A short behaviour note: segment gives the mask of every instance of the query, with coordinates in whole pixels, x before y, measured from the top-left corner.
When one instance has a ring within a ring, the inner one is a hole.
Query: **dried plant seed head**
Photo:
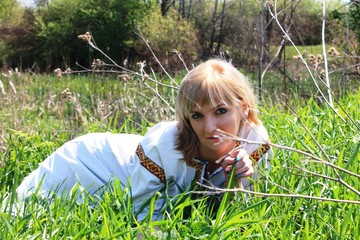
[[[265,2],[265,6],[267,7],[271,7],[274,6],[274,0],[268,0]]]
[[[124,113],[126,117],[130,117],[132,111],[130,110],[132,109],[126,109],[125,108]]]
[[[118,75],[122,82],[123,81],[124,83],[128,83],[131,79],[131,76],[129,74],[125,73],[123,74]]]
[[[303,50],[302,55],[303,57],[307,57],[308,55],[307,51],[305,50]]]
[[[323,69],[321,69],[320,74],[319,74],[321,79],[324,79],[325,77],[325,70]]]
[[[54,70],[54,73],[59,73],[60,72],[61,74],[61,70],[62,69],[58,68]]]
[[[315,59],[315,56],[312,54],[310,54],[309,57],[311,59]]]
[[[72,69],[71,68],[67,68],[64,73],[67,74],[71,74],[72,73]]]
[[[90,42],[92,38],[92,34],[91,36],[90,32],[86,32],[85,34],[79,35],[78,34],[78,38],[86,42]]]
[[[72,99],[71,95],[71,91],[67,88],[65,89],[61,92],[61,95],[60,95],[62,99],[67,99],[71,100]]]
[[[316,58],[316,61],[319,63],[322,61],[323,57],[321,54],[318,54]]]
[[[92,63],[92,66],[91,66],[93,70],[97,70],[101,68],[101,66],[105,65],[105,64],[102,60],[98,59],[94,59]]]

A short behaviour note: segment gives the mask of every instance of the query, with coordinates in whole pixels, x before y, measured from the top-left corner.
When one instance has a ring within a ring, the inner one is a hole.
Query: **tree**
[[[355,32],[357,36],[358,42],[360,42],[360,27],[359,29],[360,23],[360,0],[351,0],[351,2],[349,10],[349,27]],[[358,47],[358,53],[360,53],[360,47]]]
[[[35,46],[38,57],[38,64],[42,70],[51,71],[55,68],[75,67],[75,62],[87,67],[91,66],[92,59],[98,56],[88,49],[86,45],[82,45],[76,37],[88,31],[92,33],[98,46],[111,56],[118,62],[122,62],[128,55],[130,47],[135,37],[135,30],[139,22],[143,21],[143,16],[147,15],[148,4],[144,1],[108,0],[110,1],[94,0],[54,0],[47,4],[37,9],[36,26],[36,32],[37,36]]]
[[[197,32],[193,25],[181,16],[176,9],[172,8],[168,10],[166,16],[162,16],[162,13],[156,5],[152,10],[149,15],[145,16],[144,20],[140,26],[140,29],[144,37],[148,42],[152,50],[156,55],[162,64],[163,63],[168,71],[175,71],[183,69],[183,65],[175,52],[174,54],[174,49],[179,52],[186,63],[192,63],[198,59],[198,54],[200,47],[197,37]],[[136,50],[142,57],[142,59],[147,61],[155,70],[156,68],[154,58],[148,47],[143,40],[137,40],[135,46]]]

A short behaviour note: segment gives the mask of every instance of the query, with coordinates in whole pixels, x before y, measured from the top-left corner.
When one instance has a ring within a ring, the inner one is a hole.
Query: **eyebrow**
[[[222,103],[218,104],[217,106],[213,107],[212,106],[212,110],[214,110],[220,107],[225,106],[228,104]],[[196,113],[200,112],[200,110],[191,110],[190,113]]]

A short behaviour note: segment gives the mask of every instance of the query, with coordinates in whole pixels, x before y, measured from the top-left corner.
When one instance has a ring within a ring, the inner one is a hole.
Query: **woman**
[[[241,179],[242,185],[247,188],[250,182],[245,178],[253,176],[255,171],[252,159],[248,156],[260,146],[256,144],[249,144],[218,138],[222,131],[249,140],[261,142],[268,141],[268,134],[258,118],[254,95],[246,78],[235,68],[230,64],[221,60],[209,60],[190,71],[181,83],[177,98],[176,111],[177,122],[163,122],[157,124],[149,130],[145,136],[126,134],[92,133],[79,137],[65,144],[48,157],[36,170],[26,177],[17,190],[18,196],[22,198],[30,195],[35,192],[39,195],[50,197],[53,192],[67,194],[78,185],[86,189],[89,194],[100,195],[105,190],[104,185],[118,178],[122,186],[128,187],[131,182],[131,194],[135,210],[139,210],[144,202],[150,198],[157,192],[163,193],[166,185],[168,195],[173,196],[189,189],[194,182],[210,183],[218,187],[226,187],[232,167],[237,179]],[[165,202],[158,200],[154,218],[161,217],[159,211]],[[254,160],[266,160],[265,151],[255,153],[264,155],[258,155]],[[137,218],[142,219],[147,213],[146,207]]]

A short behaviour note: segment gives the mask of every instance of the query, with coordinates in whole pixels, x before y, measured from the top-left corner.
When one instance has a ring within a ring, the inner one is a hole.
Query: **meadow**
[[[360,233],[360,174],[359,156],[360,140],[360,94],[358,80],[350,82],[347,93],[334,89],[335,111],[320,99],[310,80],[300,80],[295,87],[284,86],[284,82],[275,75],[264,80],[263,100],[260,106],[260,115],[274,145],[273,150],[272,169],[268,172],[262,171],[262,180],[254,183],[254,192],[226,192],[218,210],[214,210],[208,200],[212,195],[185,193],[175,197],[167,197],[167,204],[164,209],[166,219],[154,222],[149,216],[140,222],[133,216],[129,189],[120,190],[119,183],[114,183],[113,191],[107,193],[102,199],[86,198],[80,204],[74,197],[66,200],[60,196],[50,202],[36,197],[27,200],[21,214],[14,214],[17,204],[12,194],[24,177],[53,151],[70,139],[88,132],[120,132],[144,134],[149,127],[160,120],[173,120],[176,87],[184,73],[179,72],[172,81],[165,75],[151,77],[162,81],[154,82],[142,77],[98,73],[65,75],[59,78],[55,75],[33,75],[13,72],[2,76],[2,90],[0,94],[0,199],[2,205],[0,213],[0,231],[2,239],[133,239],[142,233],[146,239],[360,239]],[[333,77],[333,86],[338,86],[338,77]],[[158,196],[156,194],[149,203],[151,207]],[[283,95],[285,87],[289,95]]]

